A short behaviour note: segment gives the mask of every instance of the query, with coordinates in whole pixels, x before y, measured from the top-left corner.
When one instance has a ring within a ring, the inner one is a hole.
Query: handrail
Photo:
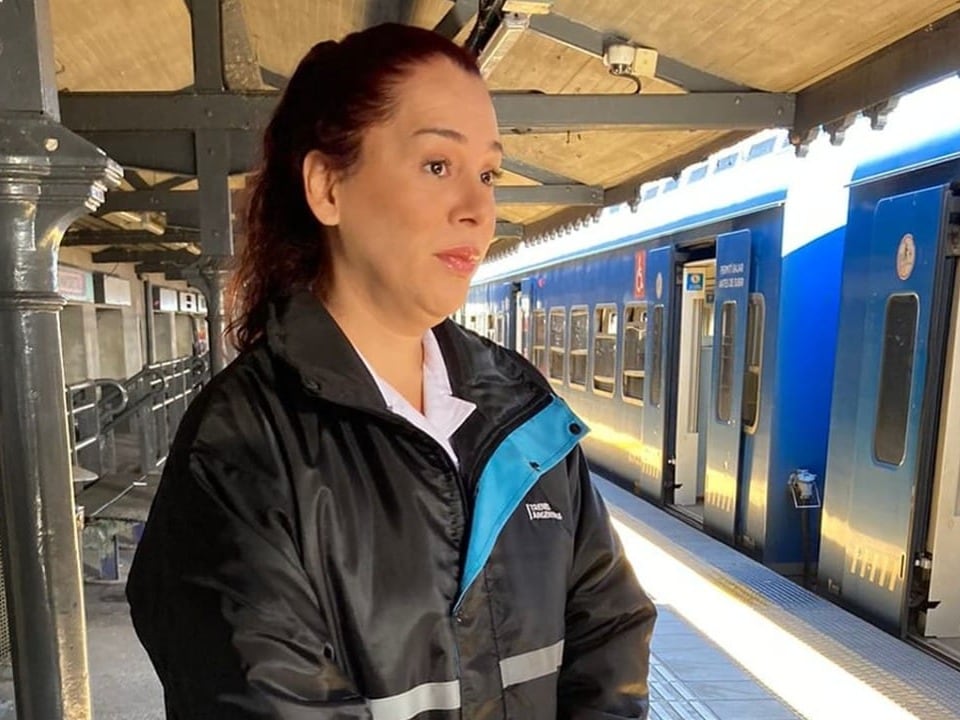
[[[205,385],[208,374],[208,357],[191,355],[146,365],[135,375],[125,380],[104,378],[84,380],[67,386],[67,410],[71,433],[71,452],[75,466],[82,467],[80,452],[95,474],[102,474],[105,469],[101,439],[107,438],[107,450],[113,454],[113,433],[128,422],[139,437],[141,473],[152,472],[165,458],[167,449],[174,433],[193,396]]]

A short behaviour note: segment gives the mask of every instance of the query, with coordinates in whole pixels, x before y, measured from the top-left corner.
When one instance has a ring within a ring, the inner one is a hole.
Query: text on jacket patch
[[[542,520],[546,519],[555,520],[562,520],[562,514],[554,510],[549,503],[527,503],[525,506],[527,510],[530,520]]]

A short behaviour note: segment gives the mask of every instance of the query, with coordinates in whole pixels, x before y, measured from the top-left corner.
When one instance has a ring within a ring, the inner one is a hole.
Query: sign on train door
[[[706,470],[704,489],[704,528],[731,544],[735,542],[737,497],[739,482],[742,433],[742,396],[746,355],[751,249],[751,237],[749,229],[718,236],[717,245],[715,297],[715,326],[713,360],[713,388],[710,401],[709,428],[707,435]]]
[[[665,459],[669,456],[667,425],[667,403],[669,396],[666,386],[667,369],[666,364],[674,289],[674,262],[673,247],[667,246],[651,250],[646,257],[644,289],[647,302],[647,323],[645,368],[646,388],[644,403],[643,434],[643,460],[644,476],[640,484],[643,493],[658,499],[663,499],[665,486],[673,483],[672,467],[667,466]]]
[[[930,368],[929,362],[941,363],[942,349],[934,357],[930,341],[941,343],[950,300],[938,303],[938,277],[946,269],[943,222],[946,187],[936,187],[883,199],[876,205],[869,256],[861,368],[859,383],[859,400],[852,465],[855,514],[847,543],[843,595],[869,609],[892,629],[900,628],[910,593],[906,581],[911,563],[911,518],[917,510],[917,492],[924,461],[936,452],[932,410],[940,403],[939,387],[927,387],[927,378],[940,376],[940,366]],[[931,322],[941,329],[932,333]]]

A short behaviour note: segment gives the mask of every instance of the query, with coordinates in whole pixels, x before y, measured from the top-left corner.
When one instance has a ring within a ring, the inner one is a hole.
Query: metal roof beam
[[[103,150],[108,155],[126,168],[141,168],[186,175],[195,175],[196,169],[193,138],[191,132],[157,131],[109,131],[105,132],[87,131],[77,131],[86,139]]]
[[[884,104],[893,97],[939,80],[960,70],[960,10],[941,19],[802,91],[797,96],[795,131],[797,137],[804,137],[812,130],[823,124],[841,120],[846,116]],[[874,119],[875,126],[882,121]]]
[[[264,84],[260,66],[251,41],[248,27],[243,11],[241,0],[220,0],[220,14],[222,29],[223,78],[227,88],[234,90],[257,90]]]
[[[602,205],[604,196],[603,188],[578,184],[566,185],[512,186],[503,186],[495,188],[495,195],[497,204],[552,205],[562,205],[593,206]]]
[[[78,133],[121,131],[192,131],[200,129],[219,129],[249,131],[264,128],[280,96],[278,92],[270,91],[251,93],[221,92],[205,93],[185,92],[67,92],[59,94],[64,125]]]
[[[656,180],[680,172],[683,168],[700,161],[717,151],[728,148],[733,144],[749,136],[750,132],[731,132],[720,136],[704,146],[662,163],[624,182],[605,191],[603,205],[608,206],[636,202],[639,188],[645,181]],[[525,231],[526,237],[534,237],[559,228],[584,217],[584,210],[577,208],[571,208],[526,226]]]
[[[221,19],[221,0],[200,0],[196,2],[185,0],[191,19],[192,45],[195,89],[205,91],[220,91],[223,87],[223,65]]]
[[[283,90],[289,81],[288,77],[284,75],[260,66],[260,72],[263,83],[278,90]]]
[[[521,238],[524,236],[524,230],[523,225],[505,221],[498,221],[496,224],[495,237],[502,238],[512,237]]]
[[[794,95],[757,92],[647,95],[568,95],[514,94],[495,95],[494,99],[501,130],[516,133],[541,133],[622,128],[757,129],[793,126],[795,103]]]
[[[152,186],[145,188],[136,188],[138,189],[159,191],[166,190],[170,190],[191,181],[197,179],[194,177],[181,175],[177,175],[166,179]]]
[[[150,189],[150,186],[136,170],[125,170],[124,177],[135,190],[146,190]]]
[[[182,243],[200,244],[200,232],[183,229],[171,229],[160,235],[145,231],[105,230],[87,230],[71,231],[65,234],[60,247],[81,247],[115,245],[140,245]]]
[[[565,45],[598,58],[603,58],[605,46],[613,37],[559,15],[548,14],[531,16],[530,21],[530,29]],[[732,92],[743,91],[748,88],[731,81],[691,67],[672,58],[659,54],[655,76],[685,89],[690,92]],[[639,42],[630,44],[642,46]]]
[[[192,190],[184,191],[169,190],[165,191],[150,190],[129,192],[121,191],[108,193],[104,202],[99,209],[100,214],[121,211],[147,211],[184,210],[196,209],[198,205],[198,193]]]
[[[167,263],[182,266],[197,262],[202,256],[185,250],[137,251],[129,251],[118,249],[109,249],[91,254],[91,261],[98,264],[133,263]]]
[[[570,178],[552,172],[516,158],[504,158],[501,164],[502,169],[514,174],[522,176],[543,184],[574,184],[576,181]]]
[[[433,30],[446,38],[451,40],[461,33],[463,30],[477,14],[477,3],[473,0],[456,0],[454,4],[447,12]]]
[[[493,93],[501,130],[516,132],[584,130],[627,126],[680,127],[694,129],[786,127],[792,125],[794,114],[794,95],[746,91],[742,93],[700,93],[681,95],[560,95]],[[147,131],[191,131],[199,129],[224,129],[259,134],[277,101],[278,93],[230,93],[199,94],[193,93],[61,93],[63,123],[79,134],[110,132]]]

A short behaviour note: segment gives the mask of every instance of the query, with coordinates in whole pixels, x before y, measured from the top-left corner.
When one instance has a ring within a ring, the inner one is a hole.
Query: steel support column
[[[224,299],[224,290],[229,273],[223,266],[222,261],[210,257],[202,266],[188,268],[183,271],[183,276],[189,284],[202,292],[207,302],[207,317],[210,354],[211,376],[215,375],[221,371],[232,361],[234,354],[226,339],[226,311]]]
[[[145,329],[146,364],[151,365],[156,363],[155,315],[153,304],[153,283],[148,279],[144,281],[144,305]]]
[[[88,720],[91,715],[82,578],[73,495],[58,314],[64,303],[57,291],[57,259],[60,239],[72,220],[98,207],[109,187],[119,185],[122,169],[102,152],[58,123],[48,0],[21,0],[0,4],[0,67],[13,69],[12,73],[0,72],[0,354],[5,360],[0,382],[0,527],[12,640],[17,716],[20,720]]]

